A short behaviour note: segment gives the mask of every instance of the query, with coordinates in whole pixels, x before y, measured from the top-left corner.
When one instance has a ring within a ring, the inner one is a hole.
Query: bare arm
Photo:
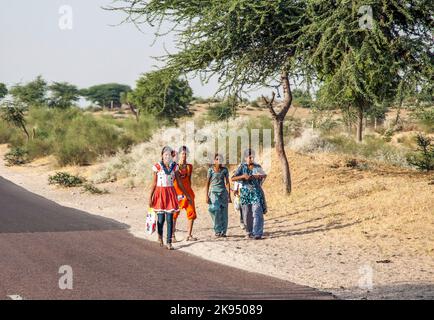
[[[186,197],[191,204],[192,200],[184,187],[184,186],[180,178],[179,173],[177,170],[175,173],[175,178],[182,192]]]
[[[226,187],[228,191],[228,202],[230,203],[232,202],[231,198],[230,185],[229,177],[227,176],[225,177],[226,183]]]
[[[206,203],[208,204],[210,203],[209,196],[210,179],[210,177],[207,177],[206,192]]]
[[[153,176],[153,177],[151,185],[151,189],[149,199],[148,206],[150,206],[152,205],[152,201],[153,197],[157,182],[157,175],[154,171]]]
[[[246,174],[238,176],[234,176],[230,179],[233,181],[245,180],[249,180],[250,178],[250,176]]]

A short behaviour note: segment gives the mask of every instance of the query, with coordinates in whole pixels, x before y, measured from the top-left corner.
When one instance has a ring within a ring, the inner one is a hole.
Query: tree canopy
[[[47,92],[47,84],[45,80],[39,75],[35,80],[31,81],[24,85],[18,84],[12,87],[9,91],[13,98],[17,103],[24,104],[27,106],[40,106],[46,104],[47,100],[46,96]]]
[[[135,90],[128,94],[128,101],[132,103],[135,107],[144,112],[162,118],[172,119],[181,117],[189,113],[188,106],[193,98],[193,93],[187,81],[178,77],[169,70],[164,70],[155,71],[143,74],[137,81]]]
[[[121,84],[113,83],[109,83],[107,84],[102,84],[93,86],[87,89],[81,89],[80,94],[93,103],[95,103],[102,107],[111,107],[113,102],[113,107],[121,107],[121,95],[122,93],[131,91],[130,86]]]
[[[219,91],[230,93],[238,93],[242,90],[261,85],[267,85],[274,80],[280,82],[280,74],[283,68],[289,70],[294,52],[295,42],[305,21],[304,14],[304,2],[294,0],[277,1],[259,0],[255,1],[243,0],[213,1],[193,0],[138,1],[133,0],[116,1],[114,6],[107,9],[124,11],[127,15],[125,20],[139,24],[144,23],[159,24],[163,21],[170,22],[176,35],[176,44],[180,51],[159,58],[166,63],[166,67],[178,74],[191,72],[200,75],[203,80],[207,81],[214,75],[218,75],[220,87]]]
[[[400,103],[407,93],[416,91],[417,87],[429,82],[433,75],[433,64],[432,53],[433,43],[431,31],[433,2],[428,0],[414,1],[395,1],[373,0],[368,2],[360,0],[347,1],[341,0],[333,1],[320,0],[307,2],[306,17],[310,20],[303,28],[302,35],[299,39],[297,48],[300,64],[307,74],[317,76],[322,85],[322,97],[331,105],[346,108],[351,107],[357,109],[360,122],[364,113],[381,110],[394,103]],[[368,11],[359,10],[369,3]],[[361,141],[361,131],[357,134]]]
[[[10,125],[10,126],[14,126],[20,129],[22,129],[26,136],[28,141],[31,138],[27,130],[25,117],[24,115],[25,107],[10,101],[8,101],[0,107],[0,119],[4,121]]]
[[[79,100],[80,96],[78,88],[74,85],[64,82],[54,82],[49,88],[51,95],[49,101],[49,107],[61,108],[63,109],[72,106]]]

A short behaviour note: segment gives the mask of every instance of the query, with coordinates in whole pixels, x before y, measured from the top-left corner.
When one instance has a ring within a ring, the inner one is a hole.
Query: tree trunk
[[[290,173],[289,166],[284,146],[283,128],[283,124],[286,114],[290,107],[292,102],[292,94],[289,79],[288,73],[284,70],[281,74],[281,81],[283,88],[284,99],[283,103],[283,107],[279,115],[277,126],[278,133],[276,147],[276,151],[280,160],[282,168],[283,180],[285,190],[287,194],[291,194],[292,185]]]
[[[374,128],[376,131],[377,127],[377,117],[375,117],[374,120]]]
[[[128,103],[127,104],[129,107],[131,111],[134,115],[136,119],[137,122],[139,122],[139,115],[135,108],[131,105],[133,104]]]
[[[402,102],[401,102],[397,109],[397,111],[394,123],[394,127],[396,127],[400,121],[400,114]]]
[[[30,136],[24,124],[21,124],[22,127],[24,132],[25,132],[27,138],[27,142],[29,142],[30,138]]]
[[[284,147],[283,125],[283,121],[275,119],[274,122],[274,128],[275,146],[276,152],[280,161],[282,172],[283,183],[286,193],[289,194],[291,193],[291,177],[289,167],[289,165]]]
[[[273,119],[274,126],[274,130],[275,148],[276,152],[281,164],[283,184],[285,193],[290,194],[291,193],[292,185],[290,172],[289,165],[284,147],[283,127],[283,123],[286,115],[291,105],[292,101],[292,94],[289,79],[288,73],[286,71],[282,71],[281,76],[281,82],[283,89],[284,98],[282,103],[282,107],[281,111],[277,113],[274,109],[273,104],[275,96],[274,91],[270,102],[264,96],[263,98],[266,104],[269,109]]]
[[[357,134],[357,141],[360,142],[362,141],[363,125],[363,109],[360,107],[359,106],[358,113],[358,117]]]

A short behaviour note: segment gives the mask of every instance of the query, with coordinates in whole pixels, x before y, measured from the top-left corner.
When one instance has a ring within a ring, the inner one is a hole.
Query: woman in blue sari
[[[262,239],[264,226],[264,220],[263,215],[267,212],[267,208],[264,193],[262,189],[262,185],[266,177],[265,173],[260,165],[254,162],[255,153],[251,148],[244,151],[244,161],[235,172],[231,179],[233,181],[242,181],[242,186],[240,190],[240,199],[244,222],[246,227],[246,238],[253,238],[257,240]]]

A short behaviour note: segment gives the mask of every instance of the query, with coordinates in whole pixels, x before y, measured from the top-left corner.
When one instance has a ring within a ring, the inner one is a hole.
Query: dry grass
[[[401,252],[408,254],[434,256],[434,186],[428,184],[434,179],[434,174],[425,174],[372,163],[369,170],[359,170],[346,167],[344,159],[340,156],[323,154],[313,155],[303,155],[288,151],[293,177],[293,193],[288,197],[282,197],[280,190],[274,186],[280,185],[279,167],[274,167],[264,185],[270,209],[270,218],[275,218],[281,223],[288,223],[292,225],[303,225],[303,230],[317,229],[322,232],[334,232],[339,242],[369,243],[374,240],[380,251],[389,256]],[[290,235],[295,231],[291,228],[279,231]]]

